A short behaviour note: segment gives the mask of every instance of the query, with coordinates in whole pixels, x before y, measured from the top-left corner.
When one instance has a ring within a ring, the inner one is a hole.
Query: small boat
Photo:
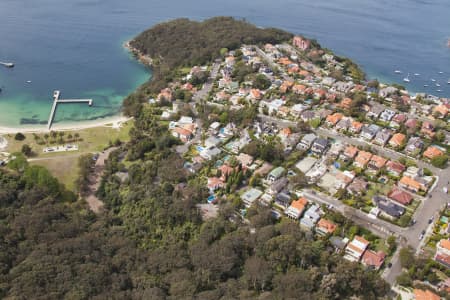
[[[424,87],[428,87],[429,85],[428,84],[424,84]]]
[[[443,72],[441,71],[437,72],[440,74],[443,74]]]
[[[403,72],[399,70],[395,70],[394,73],[399,74],[401,74]]]
[[[439,89],[437,90],[435,91],[437,92],[441,92],[443,91]]]
[[[32,81],[31,80],[27,80],[26,83],[32,83]]]
[[[438,83],[436,83],[436,87],[439,87],[442,86]]]
[[[437,81],[435,79],[431,79],[432,83],[433,82]]]
[[[409,83],[410,81],[409,76],[409,72],[407,76],[407,77],[404,78],[403,81]]]
[[[448,84],[450,84],[450,78],[447,83]]]
[[[414,76],[420,76],[420,74],[419,73],[415,73]]]

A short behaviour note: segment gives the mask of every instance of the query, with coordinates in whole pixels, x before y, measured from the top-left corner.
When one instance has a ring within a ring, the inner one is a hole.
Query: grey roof
[[[402,207],[383,197],[379,196],[374,196],[373,201],[377,206],[378,208],[387,214],[393,217],[399,217],[404,214],[405,210],[406,209]]]
[[[311,145],[317,137],[315,134],[311,133],[308,133],[310,134],[306,134],[302,139],[301,142],[306,144]]]
[[[342,250],[346,247],[347,243],[345,242],[343,238],[336,236],[332,236],[329,240],[332,245],[337,248]]]
[[[285,177],[282,178],[277,180],[271,184],[270,188],[272,191],[279,192],[288,184],[288,179]]]
[[[367,134],[366,133],[372,136],[376,135],[380,129],[380,127],[379,126],[375,124],[372,124],[368,126],[367,125],[363,126],[362,131],[363,134]]]
[[[291,201],[291,197],[286,193],[284,192],[280,192],[282,193],[277,194],[275,198],[275,202],[276,202],[281,205],[285,207],[286,208],[290,205]]]
[[[325,148],[328,146],[328,140],[323,138],[317,138],[314,142],[314,146],[319,146]]]

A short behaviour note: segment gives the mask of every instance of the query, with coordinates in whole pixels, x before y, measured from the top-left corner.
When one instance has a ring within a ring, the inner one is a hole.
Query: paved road
[[[319,135],[342,141],[349,144],[362,146],[369,145],[378,152],[378,154],[390,159],[397,160],[402,157],[413,159],[420,168],[427,168],[438,176],[437,182],[427,196],[421,203],[415,213],[414,218],[418,223],[406,228],[403,228],[381,220],[376,220],[372,219],[362,212],[351,208],[343,204],[339,201],[322,194],[311,195],[309,192],[306,196],[314,201],[333,205],[339,211],[353,220],[358,224],[382,236],[389,232],[398,237],[397,240],[401,247],[409,245],[419,253],[428,235],[431,234],[433,224],[429,224],[429,219],[433,217],[437,218],[440,210],[450,202],[450,197],[443,192],[443,187],[448,187],[448,182],[450,179],[450,168],[442,169],[437,168],[423,161],[418,160],[392,150],[376,145],[370,143],[361,139],[351,138],[344,135],[327,129],[320,128],[313,131]],[[392,267],[384,271],[383,276],[391,285],[395,283],[395,279],[401,272],[401,268],[399,260],[394,256],[392,262]],[[295,122],[275,118],[263,115],[259,115],[260,119],[267,122],[273,122],[281,126],[296,126]],[[427,233],[423,239],[419,241],[419,236],[424,231]]]
[[[193,99],[194,102],[198,102],[203,99],[205,99],[207,95],[208,95],[212,88],[216,77],[217,77],[219,69],[220,69],[220,63],[216,62],[212,66],[211,70],[210,75],[207,81],[203,86],[201,90],[198,91],[194,94]]]

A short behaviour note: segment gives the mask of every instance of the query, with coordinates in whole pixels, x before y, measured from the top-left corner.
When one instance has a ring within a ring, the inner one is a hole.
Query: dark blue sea
[[[13,61],[17,66],[13,69],[0,68],[0,86],[4,90],[0,94],[0,126],[12,126],[46,122],[51,105],[52,90],[60,89],[65,97],[85,97],[94,99],[94,108],[89,108],[79,104],[59,106],[56,117],[56,122],[76,122],[117,115],[124,97],[151,76],[150,72],[132,58],[122,46],[123,42],[156,23],[175,18],[186,17],[199,20],[220,15],[228,15],[251,22],[264,27],[278,27],[316,39],[323,45],[341,55],[351,58],[363,67],[369,77],[404,84],[403,79],[409,72],[411,83],[405,84],[411,92],[424,92],[450,97],[450,50],[447,46],[447,41],[450,37],[450,0],[322,0],[236,1],[197,0],[192,1],[170,0],[161,1],[147,0],[39,0],[0,0],[0,61]],[[398,69],[404,73],[400,75],[393,73]]]

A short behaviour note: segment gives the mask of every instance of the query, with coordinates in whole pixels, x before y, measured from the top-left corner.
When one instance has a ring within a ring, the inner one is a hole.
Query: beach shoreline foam
[[[121,124],[128,121],[132,119],[132,118],[121,115],[117,115],[119,116],[100,118],[95,120],[89,121],[84,121],[69,123],[55,123],[49,130],[46,125],[34,125],[28,126],[14,127],[0,126],[0,134],[12,134],[20,132],[23,133],[43,133],[53,131],[71,131],[80,130],[98,127],[107,127],[120,128]]]

